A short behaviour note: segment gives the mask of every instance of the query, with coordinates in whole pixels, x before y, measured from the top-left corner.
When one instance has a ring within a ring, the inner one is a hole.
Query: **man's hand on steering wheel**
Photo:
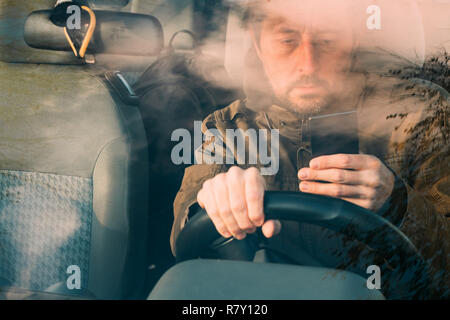
[[[255,232],[257,227],[261,227],[264,235],[269,238],[279,233],[281,229],[281,223],[276,220],[265,221],[263,205],[265,187],[264,180],[256,167],[245,170],[235,166],[226,173],[222,173],[206,181],[197,195],[197,200],[200,206],[206,210],[219,233],[225,238],[232,237],[241,240],[245,238],[246,234]],[[373,211],[380,209],[390,196],[392,192],[395,180],[393,173],[375,156],[360,154],[356,155],[338,154],[337,155],[323,156],[313,159],[310,164],[310,168],[299,169],[298,176],[301,181],[299,188],[303,192],[339,198]],[[323,181],[331,183],[317,182]]]
[[[217,230],[223,237],[228,238],[232,236],[239,240],[245,239],[247,233],[254,233],[257,227],[262,227],[262,231],[265,237],[269,238],[279,233],[281,229],[281,223],[276,220],[270,220],[266,221],[263,210],[264,206],[264,202],[265,183],[258,169],[253,167],[245,170],[233,165],[228,172],[219,174],[213,178],[206,181],[203,185],[197,196],[197,201],[200,206],[205,209],[215,226]]]
[[[359,154],[354,155],[341,154],[318,157],[310,161],[310,168],[304,168],[298,171],[298,178],[302,181],[299,186],[301,192],[329,196],[342,199],[348,201],[372,211],[376,211],[381,208],[390,196],[394,186],[395,178],[392,172],[377,158],[371,155]],[[331,183],[322,183],[316,181],[325,181]]]

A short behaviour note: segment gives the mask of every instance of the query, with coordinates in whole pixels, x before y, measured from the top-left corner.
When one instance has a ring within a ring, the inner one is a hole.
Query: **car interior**
[[[151,200],[149,196],[148,155],[146,135],[132,89],[133,84],[151,63],[155,61],[167,43],[167,36],[182,29],[203,30],[201,25],[194,26],[194,14],[199,15],[208,8],[196,8],[193,1],[176,1],[169,4],[162,1],[89,1],[96,17],[96,27],[89,50],[83,60],[74,56],[62,30],[49,20],[55,1],[48,0],[30,1],[2,1],[0,13],[1,47],[2,120],[1,132],[5,142],[1,159],[2,189],[1,214],[2,254],[0,273],[0,292],[7,298],[31,298],[72,296],[65,284],[67,267],[76,263],[80,270],[84,285],[75,296],[102,299],[122,299],[145,298],[159,275],[174,262],[167,240],[171,216],[151,217]],[[178,50],[189,49],[190,39],[178,38],[176,44]]]
[[[152,189],[164,182],[152,180],[148,136],[133,87],[145,70],[163,54],[172,35],[181,30],[193,31],[202,45],[202,50],[222,63],[236,87],[242,87],[242,66],[249,43],[240,20],[242,12],[233,9],[233,1],[183,0],[90,0],[89,4],[96,16],[96,27],[84,58],[75,57],[61,27],[56,26],[50,19],[55,0],[0,0],[0,167],[0,299],[298,299],[384,299],[382,292],[365,288],[366,279],[360,275],[324,268],[266,263],[262,261],[239,261],[195,258],[218,237],[210,221],[201,216],[178,243],[185,256],[172,257],[169,240],[173,217],[173,194],[164,199],[152,197]],[[450,10],[450,3],[433,1],[433,13],[441,12],[438,18],[428,10],[431,1],[422,1],[421,25],[412,22],[418,17],[411,16],[409,43],[403,42],[404,47],[395,45],[391,49],[422,65],[426,57],[445,46],[450,51],[450,39],[446,42],[450,21],[444,13]],[[298,219],[299,204],[296,199],[273,194],[273,216]],[[67,288],[68,268],[75,265],[79,268],[83,287],[75,291]],[[192,43],[190,36],[180,35],[174,42],[175,50],[191,51]],[[420,261],[408,240],[394,232],[406,255]],[[332,228],[344,223],[359,210],[355,207],[342,207],[342,218]],[[303,219],[310,219],[320,199],[305,202]],[[307,280],[315,290],[299,290]],[[166,206],[165,210],[152,211],[159,201]],[[266,279],[263,290],[255,284],[265,275]],[[364,40],[371,44],[375,35],[368,33]],[[330,218],[322,216],[315,223],[322,224]],[[367,221],[354,225],[365,229]],[[380,71],[380,65],[365,67]],[[197,234],[210,234],[199,240]],[[374,223],[384,224],[373,216]],[[188,242],[192,248],[181,248]],[[399,35],[391,42],[398,44]]]

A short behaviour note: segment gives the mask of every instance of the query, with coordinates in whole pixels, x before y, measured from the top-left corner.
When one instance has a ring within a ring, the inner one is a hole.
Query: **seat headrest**
[[[93,36],[88,48],[87,53],[97,53],[138,56],[154,56],[159,54],[164,45],[164,39],[162,27],[158,19],[149,15],[130,13],[126,12],[106,11],[94,10],[97,22]],[[30,14],[25,23],[24,32],[24,37],[25,41],[30,47],[38,49],[62,51],[72,51],[71,47],[65,36],[63,28],[55,25],[50,21],[51,10],[39,10]]]
[[[384,73],[390,69],[398,69],[409,66],[422,66],[425,60],[425,52],[426,46],[424,26],[421,13],[416,0],[398,0],[394,1],[386,0],[380,0],[375,2],[378,9],[380,23],[379,28],[371,30],[366,26],[370,15],[376,14],[374,10],[366,12],[365,18],[360,26],[360,31],[361,29],[358,59],[358,66],[361,70],[376,73]],[[363,8],[369,8],[373,5],[371,0],[364,0],[359,4]]]

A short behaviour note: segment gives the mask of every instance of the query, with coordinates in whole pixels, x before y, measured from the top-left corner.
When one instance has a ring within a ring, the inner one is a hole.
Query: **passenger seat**
[[[121,70],[130,71],[143,70],[160,52],[164,43],[162,28],[158,20],[152,16],[113,11],[95,11],[98,16],[97,27],[89,54],[97,62],[90,65],[75,57],[65,39],[62,29],[51,24],[48,18],[54,1],[46,0],[3,0],[0,11],[0,295],[23,298],[68,297],[107,299],[141,298],[146,296],[144,285],[147,272],[149,189],[147,140],[141,117],[137,108],[123,101],[114,88],[108,86],[102,75],[107,71]],[[110,37],[115,27],[117,38]],[[79,279],[82,287],[76,288]]]

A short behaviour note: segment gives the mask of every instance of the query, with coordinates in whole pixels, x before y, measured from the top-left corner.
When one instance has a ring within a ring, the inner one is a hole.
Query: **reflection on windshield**
[[[450,5],[444,1],[420,0],[254,0],[188,1],[168,0],[92,1],[0,0],[0,245],[0,292],[5,298],[26,297],[32,293],[102,299],[145,298],[180,256],[204,257],[234,260],[246,256],[247,260],[328,268],[327,278],[345,271],[357,274],[365,290],[379,290],[386,298],[450,298],[450,120]],[[264,198],[271,191],[303,196],[312,209],[308,214],[286,214],[289,205],[278,210],[283,218],[266,216]],[[212,248],[206,236],[191,224],[200,208],[210,218],[215,236],[231,239]],[[310,212],[321,213],[328,203],[336,203],[333,221],[322,221]],[[360,219],[344,220],[357,212]]]

